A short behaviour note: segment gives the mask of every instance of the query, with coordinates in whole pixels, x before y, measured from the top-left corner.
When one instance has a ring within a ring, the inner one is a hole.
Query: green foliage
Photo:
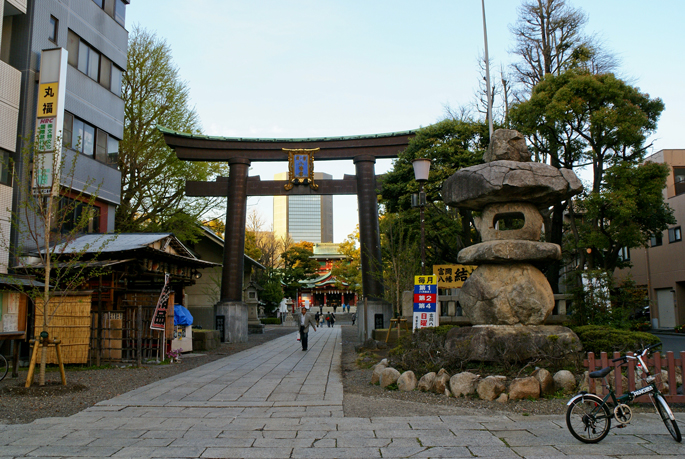
[[[594,352],[596,356],[601,352],[613,353],[615,351],[623,353],[630,351],[634,352],[640,350],[646,346],[660,342],[659,338],[649,333],[632,331],[614,328],[609,326],[595,325],[583,325],[571,328],[578,336],[583,346],[583,352]]]
[[[255,261],[259,261],[262,255],[262,251],[257,244],[257,239],[255,233],[249,231],[245,233],[245,240],[244,253]]]
[[[578,280],[570,277],[569,282],[576,287],[570,290],[574,296],[572,309],[570,314],[576,326],[592,324],[597,325],[603,325],[627,330],[634,328],[640,320],[639,316],[648,303],[646,287],[636,285],[632,278],[625,278],[618,284],[611,274],[601,270],[574,271],[573,276],[579,276]]]
[[[316,275],[319,265],[317,261],[310,258],[313,254],[312,243],[301,242],[294,244],[281,254],[284,268],[281,270],[282,280],[285,285],[285,290],[284,294],[288,297],[295,297],[297,289],[301,287],[300,281],[310,279]]]
[[[360,295],[362,294],[362,282],[359,237],[358,227],[355,232],[349,235],[340,245],[339,253],[347,257],[346,259],[334,262],[332,269],[332,274],[336,281],[336,287],[342,289],[351,290]]]
[[[466,219],[455,209],[449,209],[442,200],[441,191],[443,182],[459,169],[480,163],[488,141],[488,128],[484,122],[447,119],[420,130],[407,147],[394,162],[393,169],[384,176],[381,192],[381,202],[384,206],[386,215],[394,214],[411,239],[419,242],[420,226],[419,209],[411,207],[411,195],[418,192],[419,185],[414,178],[412,160],[418,158],[431,158],[431,167],[428,181],[424,185],[427,205],[424,212],[427,267],[435,264],[456,262],[458,250],[471,243],[473,236],[468,226],[470,214],[465,210]]]
[[[145,232],[172,231],[182,240],[191,241],[197,236],[195,225],[203,215],[224,202],[222,198],[189,198],[185,196],[185,179],[202,181],[212,180],[219,175],[228,176],[227,164],[186,161],[180,161],[171,149],[167,147],[156,125],[161,125],[174,130],[191,133],[201,133],[197,114],[190,106],[189,87],[179,77],[178,70],[172,61],[171,50],[164,40],[138,26],[134,26],[129,37],[127,68],[123,78],[123,95],[125,115],[124,135],[119,147],[118,167],[122,174],[121,193],[121,203],[117,208],[115,218],[116,229],[121,232]]]
[[[663,192],[670,169],[668,165],[649,162],[639,165],[634,165],[626,162],[617,164],[606,171],[600,192],[591,192],[578,202],[577,211],[584,216],[577,221],[579,237],[576,246],[571,245],[575,250],[582,251],[591,250],[588,261],[591,268],[596,267],[611,272],[617,268],[630,267],[630,262],[619,257],[622,248],[647,247],[649,239],[656,234],[660,234],[671,225],[676,223],[672,210],[664,201]]]

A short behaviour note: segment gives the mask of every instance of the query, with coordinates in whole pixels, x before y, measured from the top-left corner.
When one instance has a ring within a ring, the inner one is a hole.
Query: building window
[[[669,243],[672,243],[681,241],[682,239],[681,227],[674,227],[676,228],[671,228],[668,230],[669,236]]]
[[[0,184],[12,186],[12,175],[13,165],[11,155],[9,151],[0,148]]]
[[[125,26],[125,13],[126,5],[131,2],[128,0],[94,0],[95,3],[101,8],[111,17],[117,21],[120,25]]]
[[[84,41],[69,29],[67,47],[69,64],[75,67],[95,81],[118,96],[121,96],[122,77],[123,71],[116,66],[112,61],[100,53]]]
[[[100,233],[100,208],[85,202],[75,200],[66,196],[62,196],[59,200],[61,220],[61,227],[60,229],[62,233],[75,232],[82,234]]]
[[[102,163],[112,166],[117,167],[119,142],[104,131],[99,129],[65,111],[63,134],[64,138],[63,143],[65,147],[81,153],[85,155],[93,158]]]
[[[674,174],[675,190],[675,194],[678,195],[685,193],[685,167],[673,167]]]
[[[57,43],[58,31],[58,26],[59,22],[58,19],[53,16],[50,16],[50,28],[48,34],[48,39],[54,43]]]
[[[622,247],[619,252],[618,258],[622,261],[629,261],[630,259],[630,251],[628,247]]]
[[[662,235],[663,234],[659,233],[657,235],[652,237],[651,240],[651,247],[661,246],[663,242],[662,239]]]

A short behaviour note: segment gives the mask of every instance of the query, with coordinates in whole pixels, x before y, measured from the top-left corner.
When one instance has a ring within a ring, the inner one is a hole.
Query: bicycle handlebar
[[[637,354],[641,356],[646,354],[646,352],[652,349],[662,346],[661,342],[655,344],[647,346],[641,350],[641,351]],[[621,357],[613,359],[612,358],[612,362],[616,362],[623,361],[624,363],[628,361],[628,359],[636,359],[636,357],[632,356],[621,356]]]

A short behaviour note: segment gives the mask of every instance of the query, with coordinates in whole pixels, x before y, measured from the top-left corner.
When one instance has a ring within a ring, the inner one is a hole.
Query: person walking
[[[318,311],[315,315],[315,322],[318,327],[320,323],[320,314]]]
[[[331,313],[330,316],[330,320],[329,324],[332,328],[334,325],[335,321],[335,317],[336,317],[334,313]]]
[[[302,350],[307,352],[308,342],[308,335],[310,324],[313,328],[315,332],[317,330],[316,325],[312,316],[307,313],[306,307],[302,307],[301,310],[299,333],[300,333],[300,341],[302,345]]]

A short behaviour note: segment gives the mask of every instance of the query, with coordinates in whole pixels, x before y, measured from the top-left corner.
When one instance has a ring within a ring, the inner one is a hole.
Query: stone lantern
[[[542,325],[554,308],[553,292],[546,278],[535,265],[561,259],[560,245],[540,241],[543,219],[539,209],[545,209],[582,191],[582,185],[573,171],[531,161],[523,136],[518,131],[501,129],[494,133],[484,159],[485,163],[459,170],[444,182],[442,192],[445,203],[452,206],[481,212],[481,217],[474,221],[483,241],[461,250],[458,256],[458,263],[478,265],[461,289],[460,301],[465,315],[474,326],[451,330],[445,345],[455,345],[459,339],[469,343],[471,359],[490,361],[502,358],[502,349],[510,350],[514,358],[527,359],[552,340],[559,341],[567,351],[579,350],[578,337],[567,327]]]
[[[244,290],[245,302],[247,304],[248,314],[248,334],[260,334],[264,332],[264,326],[261,322],[258,315],[259,295],[258,291],[262,289],[252,280]]]

